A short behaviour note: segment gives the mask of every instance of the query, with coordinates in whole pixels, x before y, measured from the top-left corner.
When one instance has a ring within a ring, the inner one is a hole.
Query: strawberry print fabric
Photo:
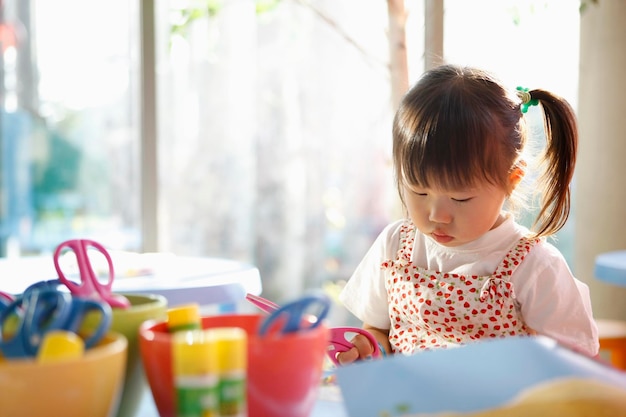
[[[538,240],[534,239],[521,238],[513,249],[508,253],[491,276],[469,276],[431,271],[412,265],[411,260],[415,230],[413,223],[407,222],[401,228],[400,237],[401,241],[397,259],[384,262],[381,267],[386,271],[386,285],[391,323],[389,338],[393,351],[408,354],[427,349],[451,347],[485,338],[490,338],[530,334],[516,306],[514,290],[509,278]]]

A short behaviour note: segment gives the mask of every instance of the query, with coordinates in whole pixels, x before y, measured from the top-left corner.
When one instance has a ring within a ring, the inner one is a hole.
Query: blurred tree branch
[[[408,69],[406,39],[406,28],[407,14],[404,0],[387,0],[388,18],[388,24],[389,62],[382,62],[371,54],[356,40],[347,33],[339,24],[308,0],[293,0],[312,11],[315,15],[330,27],[350,45],[363,55],[366,60],[386,68],[390,76],[391,90],[391,104],[393,109],[397,108],[402,97],[408,89]],[[178,21],[173,24],[170,32],[184,37],[189,25],[198,19],[212,16],[219,12],[223,5],[221,0],[207,0],[203,5],[192,8],[181,9]],[[256,0],[256,13],[263,13],[273,10],[282,0]]]

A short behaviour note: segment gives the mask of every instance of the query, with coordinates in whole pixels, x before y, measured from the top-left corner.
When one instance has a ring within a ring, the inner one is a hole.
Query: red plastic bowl
[[[316,402],[323,369],[324,359],[328,341],[328,328],[323,325],[302,332],[262,337],[257,334],[263,315],[250,315],[232,314],[202,317],[203,328],[222,327],[239,327],[244,329],[248,336],[248,366],[247,385],[248,417],[309,417]],[[145,372],[160,417],[176,417],[172,366],[172,336],[167,330],[167,322],[147,321],[139,328],[139,345]]]

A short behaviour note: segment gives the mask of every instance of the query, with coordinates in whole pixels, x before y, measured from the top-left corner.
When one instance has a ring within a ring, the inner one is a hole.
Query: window
[[[579,2],[554,2],[535,0],[527,2],[490,0],[477,3],[460,0],[445,0],[445,42],[446,58],[452,62],[477,65],[492,70],[513,89],[517,86],[547,89],[566,98],[575,109],[577,105],[579,57]],[[552,242],[559,248],[571,266],[574,254],[573,218],[576,213],[572,211],[569,221]],[[540,113],[536,108],[528,112],[532,132],[542,132],[543,128]],[[543,133],[535,133],[534,141],[543,141]],[[524,222],[530,227],[531,220]],[[575,183],[571,192],[575,193]]]
[[[255,0],[216,2],[184,0],[31,1],[5,0],[1,27],[3,96],[0,157],[2,161],[0,256],[50,253],[59,242],[70,237],[89,236],[112,248],[139,252],[145,245],[142,222],[147,212],[156,216],[155,248],[183,255],[222,257],[251,262],[259,267],[267,296],[279,302],[308,288],[347,279],[379,231],[399,213],[390,160],[392,108],[390,102],[386,1],[279,1],[267,10],[257,10]],[[445,58],[450,62],[476,64],[495,71],[512,85],[550,88],[576,103],[578,46],[578,3],[449,0],[445,2]],[[142,52],[154,47],[156,99],[156,128],[157,178],[142,178],[142,161],[149,157],[142,145]],[[423,63],[423,0],[407,0],[410,74],[413,81],[419,77]],[[142,11],[147,23],[154,23],[155,38],[140,38]],[[559,245],[570,245],[569,230],[564,230]],[[142,182],[156,185],[154,189],[141,189]],[[146,196],[155,198],[156,204],[145,204]]]
[[[191,21],[173,32],[171,23],[183,22],[183,14],[198,2],[160,2],[162,16],[169,14],[169,23],[160,28],[158,76],[159,80],[160,184],[162,217],[161,248],[178,253],[208,254],[252,261],[260,268],[266,292],[278,300],[297,295],[303,288],[318,287],[329,281],[346,278],[389,218],[395,197],[389,161],[391,116],[387,62],[386,3],[377,1],[359,11],[359,19],[354,19],[355,2],[280,2],[272,9],[257,13],[253,1],[226,2],[214,13]]]
[[[130,8],[128,1],[87,2],[64,0],[57,2],[12,0],[3,3],[1,79],[4,85],[1,140],[2,176],[0,182],[2,192],[0,254],[7,256],[47,253],[63,240],[72,236],[91,236],[112,247],[138,250],[141,244],[138,226],[139,209],[138,144],[137,72],[132,47],[136,39],[137,13]]]

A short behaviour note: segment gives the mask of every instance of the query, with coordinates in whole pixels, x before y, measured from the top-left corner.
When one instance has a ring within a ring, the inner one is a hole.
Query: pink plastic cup
[[[315,328],[285,335],[272,334],[262,337],[257,334],[260,323],[264,316],[255,314],[251,315],[231,314],[202,317],[202,324],[204,329],[216,327],[239,327],[244,329],[248,336],[248,366],[247,387],[248,413],[249,417],[309,417],[315,405],[322,374],[329,334],[327,326],[321,325]],[[143,323],[139,330],[139,345],[145,373],[160,417],[176,417],[172,366],[172,334],[167,332],[167,322],[151,320]]]

